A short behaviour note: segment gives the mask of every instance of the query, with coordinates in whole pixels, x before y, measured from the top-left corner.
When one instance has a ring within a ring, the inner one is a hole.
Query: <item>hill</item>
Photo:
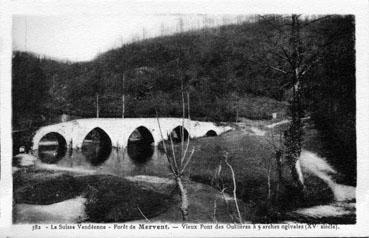
[[[15,94],[15,98],[28,102],[24,104],[15,102],[16,107],[34,108],[26,104],[36,104],[28,100],[34,95],[23,95],[24,90],[17,90],[23,87],[29,88],[24,82],[28,80],[30,84],[42,85],[42,89],[38,91],[38,102],[44,106],[50,114],[65,112],[85,116],[94,116],[96,111],[95,106],[97,93],[99,95],[100,115],[104,117],[121,116],[122,111],[121,94],[125,93],[126,109],[126,117],[155,116],[155,106],[161,116],[181,116],[181,81],[183,80],[185,90],[189,95],[191,106],[191,117],[218,120],[235,120],[238,101],[248,101],[252,98],[251,110],[239,110],[240,116],[252,118],[265,118],[270,117],[270,113],[275,110],[280,111],[285,109],[285,103],[279,103],[285,93],[279,87],[278,77],[273,73],[268,75],[263,72],[270,71],[246,60],[249,55],[245,44],[254,40],[249,33],[255,30],[254,24],[246,23],[242,25],[233,25],[200,31],[186,32],[170,36],[165,36],[128,44],[100,55],[91,62],[79,63],[61,62],[21,52],[15,52],[13,62],[14,90],[22,91],[22,95]],[[36,79],[30,80],[25,74],[29,71],[33,72],[37,69],[39,74]],[[272,111],[266,104],[272,105]]]
[[[13,52],[13,127],[18,130],[33,128],[56,121],[58,115],[66,113],[81,117],[94,117],[96,113],[96,101],[99,100],[100,117],[120,117],[122,113],[122,94],[125,94],[125,117],[154,117],[157,111],[159,116],[182,116],[182,92],[185,99],[189,98],[191,117],[198,120],[235,121],[238,116],[253,119],[263,119],[270,118],[272,112],[285,112],[289,100],[291,78],[273,69],[270,65],[285,69],[290,62],[286,61],[277,49],[290,44],[291,40],[289,28],[290,24],[283,16],[267,16],[257,21],[184,32],[173,35],[141,40],[104,53],[89,62],[62,62],[23,52]],[[302,48],[300,56],[308,60],[311,56],[311,52],[318,52],[320,61],[304,76],[303,87],[303,106],[306,113],[312,116],[316,128],[322,132],[327,148],[339,157],[356,157],[355,108],[355,25],[353,16],[330,16],[318,22],[307,19],[301,21]]]

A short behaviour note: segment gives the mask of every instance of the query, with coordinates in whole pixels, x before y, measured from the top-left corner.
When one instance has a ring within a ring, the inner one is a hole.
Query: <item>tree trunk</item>
[[[301,151],[302,141],[302,124],[301,120],[303,113],[301,103],[301,78],[300,73],[301,61],[301,57],[300,26],[299,21],[297,15],[292,15],[291,33],[290,42],[290,47],[292,51],[291,62],[291,70],[292,74],[291,78],[292,84],[292,98],[290,106],[291,118],[291,123],[290,127],[287,132],[286,136],[287,158],[291,172],[292,177],[299,189],[303,189],[303,186],[300,181],[296,169],[296,163]]]
[[[99,94],[96,94],[96,117],[99,118]]]
[[[268,199],[270,202],[271,198],[271,169],[269,168],[268,167],[267,176],[268,192]]]
[[[283,151],[279,150],[277,152],[276,150],[276,155],[275,155],[277,167],[278,179],[278,181],[276,189],[276,197],[278,200],[280,189],[280,184],[281,184],[283,179],[282,174],[282,152]]]
[[[184,185],[180,176],[179,175],[176,179],[178,187],[180,192],[181,198],[181,207],[182,217],[183,221],[187,221],[188,219],[188,208],[189,204],[187,190]]]

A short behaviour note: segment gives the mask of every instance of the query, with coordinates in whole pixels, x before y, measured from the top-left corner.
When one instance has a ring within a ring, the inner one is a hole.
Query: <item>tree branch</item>
[[[286,71],[274,66],[269,65],[264,63],[255,61],[254,60],[246,59],[249,61],[253,63],[260,64],[265,66],[276,71],[284,74],[288,74],[288,72],[286,72]]]
[[[313,68],[314,65],[315,67],[315,63],[316,64],[323,58],[321,57],[317,57],[317,59],[316,59],[311,63],[309,65],[305,65],[304,70],[303,68],[300,72],[300,75],[298,76],[302,77],[303,76]]]
[[[291,60],[291,57],[284,48],[285,47],[281,46],[280,47],[284,54],[286,58],[286,59],[291,66],[292,68],[293,64]]]
[[[292,84],[293,83],[289,81],[285,83],[281,86],[280,85],[280,89],[283,89],[288,86]]]

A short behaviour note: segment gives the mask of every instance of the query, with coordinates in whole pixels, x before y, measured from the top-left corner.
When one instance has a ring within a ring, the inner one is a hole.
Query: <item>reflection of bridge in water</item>
[[[157,144],[164,139],[167,140],[171,137],[176,142],[180,141],[182,137],[186,140],[188,137],[193,138],[207,136],[216,136],[232,128],[225,126],[218,126],[211,122],[204,122],[178,118],[137,118],[127,118],[123,119],[103,118],[95,118],[93,119],[82,119],[70,121],[42,127],[37,131],[33,138],[33,151],[43,162],[50,163],[56,163],[68,153],[70,157],[74,151],[81,151],[87,159],[91,165],[97,165],[105,161],[111,154],[113,148],[122,149],[126,148],[131,157],[136,157],[138,158],[152,155],[152,146]]]

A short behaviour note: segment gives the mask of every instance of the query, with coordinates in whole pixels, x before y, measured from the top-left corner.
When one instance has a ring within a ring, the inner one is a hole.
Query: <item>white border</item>
[[[16,1],[3,0],[0,4],[0,25],[0,76],[1,156],[0,205],[0,236],[7,234],[19,237],[48,237],[52,236],[71,237],[85,235],[89,237],[114,236],[170,236],[193,237],[213,236],[218,237],[241,236],[369,236],[369,185],[369,123],[369,76],[368,72],[369,62],[369,35],[368,0],[312,0],[306,1],[294,0],[253,0],[236,1],[214,0],[183,1],[175,0],[127,1],[79,0],[75,1],[69,0],[57,0],[53,1],[31,0]],[[234,14],[275,13],[288,14],[292,12],[310,14],[355,14],[356,23],[357,113],[358,176],[357,197],[357,224],[343,226],[338,230],[316,230],[294,231],[276,230],[270,231],[266,230],[260,231],[253,230],[249,231],[239,230],[213,230],[209,232],[205,230],[191,231],[187,230],[147,231],[125,231],[109,232],[98,230],[83,232],[70,231],[66,232],[61,231],[53,232],[31,232],[30,225],[12,225],[11,216],[12,211],[11,146],[11,54],[12,50],[11,31],[11,25],[12,15],[25,14],[30,15],[85,14],[91,15],[98,14],[106,15],[125,14],[166,14],[175,13]]]

